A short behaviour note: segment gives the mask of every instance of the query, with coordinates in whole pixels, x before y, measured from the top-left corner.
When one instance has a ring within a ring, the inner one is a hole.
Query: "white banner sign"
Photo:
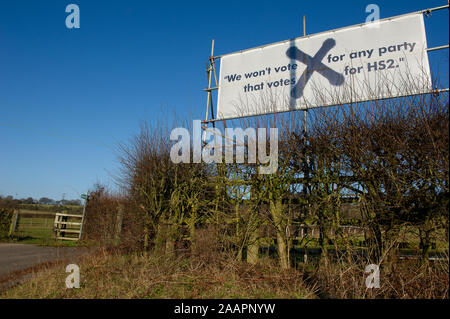
[[[422,14],[412,14],[367,24],[359,25],[291,40],[222,56],[221,60],[218,99],[217,119],[224,119],[310,108],[335,105],[417,94],[429,92],[431,88],[431,79],[427,51],[425,28]]]

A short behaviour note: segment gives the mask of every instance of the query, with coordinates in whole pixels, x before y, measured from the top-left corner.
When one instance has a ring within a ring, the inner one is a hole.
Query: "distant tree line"
[[[65,206],[69,205],[78,206],[82,205],[82,201],[78,199],[74,200],[75,199],[69,200],[59,200],[57,201],[53,199],[45,197],[43,197],[38,200],[31,197],[25,198],[15,198],[11,195],[5,196],[0,195],[0,202],[6,205],[7,204],[11,204],[18,205],[22,204],[31,205],[61,205]]]

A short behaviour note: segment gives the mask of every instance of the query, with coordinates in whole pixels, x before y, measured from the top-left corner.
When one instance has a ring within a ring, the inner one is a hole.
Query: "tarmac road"
[[[0,278],[5,276],[12,272],[23,270],[41,263],[60,260],[67,260],[70,264],[70,260],[75,260],[84,253],[88,252],[88,248],[84,247],[42,247],[34,245],[14,244],[4,243],[6,244],[0,244]]]

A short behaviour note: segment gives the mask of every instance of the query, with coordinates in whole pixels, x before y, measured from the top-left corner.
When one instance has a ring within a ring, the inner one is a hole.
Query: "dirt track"
[[[0,278],[6,276],[11,273],[27,269],[36,265],[42,263],[60,260],[67,260],[69,264],[71,260],[75,261],[80,256],[88,251],[88,248],[82,247],[42,247],[33,245],[15,244],[0,244]]]

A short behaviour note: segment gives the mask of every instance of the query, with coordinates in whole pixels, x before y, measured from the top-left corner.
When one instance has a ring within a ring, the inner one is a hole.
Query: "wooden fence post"
[[[119,204],[117,211],[115,232],[115,236],[114,238],[117,244],[119,242],[122,229],[123,217],[124,208],[122,204]]]
[[[17,226],[18,216],[18,211],[16,210],[14,210],[10,227],[9,233],[9,237],[11,237],[15,231]]]

